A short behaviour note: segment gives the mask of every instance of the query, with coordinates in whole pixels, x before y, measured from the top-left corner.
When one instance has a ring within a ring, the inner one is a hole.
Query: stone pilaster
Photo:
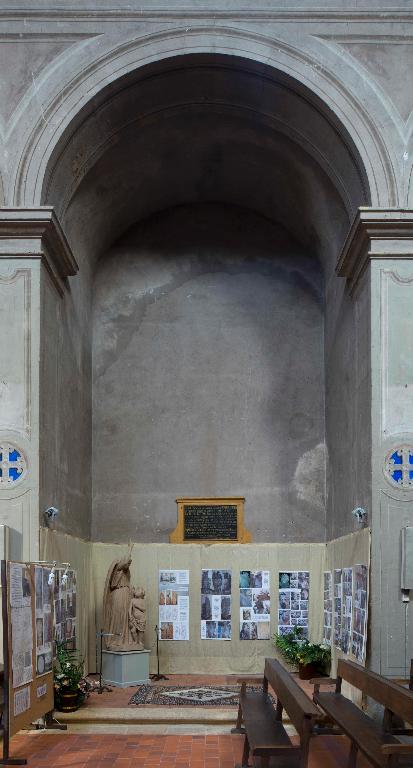
[[[41,355],[48,352],[42,341],[42,283],[50,280],[59,296],[63,295],[68,276],[76,273],[77,265],[52,209],[44,207],[30,209],[0,208],[0,304],[1,322],[0,345],[0,470],[0,524],[6,524],[20,534],[22,558],[31,560],[38,558],[39,517],[44,511],[39,509],[39,436],[40,371]]]
[[[413,611],[409,603],[403,601],[400,586],[400,552],[401,528],[413,524],[413,211],[401,209],[375,210],[361,207],[346,242],[337,269],[338,274],[347,278],[350,292],[355,295],[361,283],[368,283],[370,299],[371,443],[371,508],[368,512],[372,533],[370,666],[385,675],[399,676],[405,674],[405,658],[411,659],[412,651],[410,639],[413,635]]]

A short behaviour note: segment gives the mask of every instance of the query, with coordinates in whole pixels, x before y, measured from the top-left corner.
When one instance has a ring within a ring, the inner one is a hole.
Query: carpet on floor
[[[143,704],[147,705],[160,706],[164,705],[169,706],[238,706],[240,689],[240,685],[220,686],[163,686],[141,685],[129,701],[129,704],[139,705]],[[248,685],[246,690],[258,693],[262,690],[262,686]],[[275,703],[273,697],[269,695],[270,700]]]

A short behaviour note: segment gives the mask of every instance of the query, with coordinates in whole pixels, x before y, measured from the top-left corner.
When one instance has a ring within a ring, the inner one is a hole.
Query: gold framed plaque
[[[181,497],[176,499],[178,507],[178,520],[176,528],[170,535],[170,543],[199,543],[203,544],[224,543],[250,543],[252,539],[250,532],[244,528],[244,497],[222,497],[216,498],[194,497]]]

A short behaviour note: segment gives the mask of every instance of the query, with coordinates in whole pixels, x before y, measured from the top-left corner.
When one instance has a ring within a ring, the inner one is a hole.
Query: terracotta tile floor
[[[13,756],[20,756],[28,758],[28,768],[65,768],[65,766],[76,768],[167,768],[232,768],[241,759],[243,742],[243,736],[220,735],[198,736],[153,736],[87,735],[27,733],[18,735],[13,738],[11,752]],[[313,740],[310,751],[309,768],[345,768],[347,761],[348,743],[345,737],[320,737]],[[360,758],[358,762],[358,768],[369,768],[368,764]]]
[[[187,768],[232,768],[241,760],[244,736],[229,735],[229,727],[210,725],[206,734],[202,733],[203,725],[177,725],[178,732],[162,733],[162,726],[147,725],[148,732],[130,733],[130,729],[125,727],[125,732],[111,732],[111,726],[100,725],[90,726],[83,731],[70,732],[71,725],[67,733],[34,731],[21,732],[11,739],[11,755],[28,758],[28,768],[105,768]],[[346,768],[349,744],[345,737],[322,736],[312,740],[308,768]],[[94,709],[101,707],[126,707],[135,688],[115,689],[111,693],[93,694],[88,700],[87,707]],[[169,681],[158,683],[172,685],[233,684],[238,676],[227,676],[171,675]],[[369,764],[360,756],[356,768],[370,768]],[[299,681],[309,694],[311,689],[308,683]]]

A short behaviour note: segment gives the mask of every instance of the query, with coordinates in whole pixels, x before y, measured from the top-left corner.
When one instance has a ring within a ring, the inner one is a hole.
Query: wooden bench
[[[413,765],[413,743],[402,743],[398,737],[400,735],[413,735],[413,730],[394,727],[393,719],[395,716],[413,725],[413,691],[366,669],[351,661],[339,660],[338,665],[337,677],[335,681],[323,679],[313,680],[314,686],[313,700],[342,731],[351,741],[348,768],[355,768],[358,750],[362,752],[374,767],[380,768],[404,765]],[[343,679],[385,708],[382,723],[369,716],[341,693]],[[335,682],[335,692],[320,692],[320,685]],[[405,762],[406,757],[410,758],[409,762]]]
[[[308,761],[309,742],[316,725],[324,721],[323,715],[294,679],[279,662],[273,659],[266,659],[262,689],[258,692],[247,691],[247,683],[252,682],[257,683],[257,679],[253,680],[242,680],[237,724],[232,733],[245,733],[244,749],[242,759],[242,768],[247,768],[249,756],[260,757],[262,768],[268,768],[270,757],[277,756],[277,766],[286,765],[305,767]],[[300,745],[293,744],[282,722],[282,709],[286,711],[300,738]],[[277,701],[275,709],[267,693],[269,684],[276,693]],[[244,729],[240,728],[243,722]]]

